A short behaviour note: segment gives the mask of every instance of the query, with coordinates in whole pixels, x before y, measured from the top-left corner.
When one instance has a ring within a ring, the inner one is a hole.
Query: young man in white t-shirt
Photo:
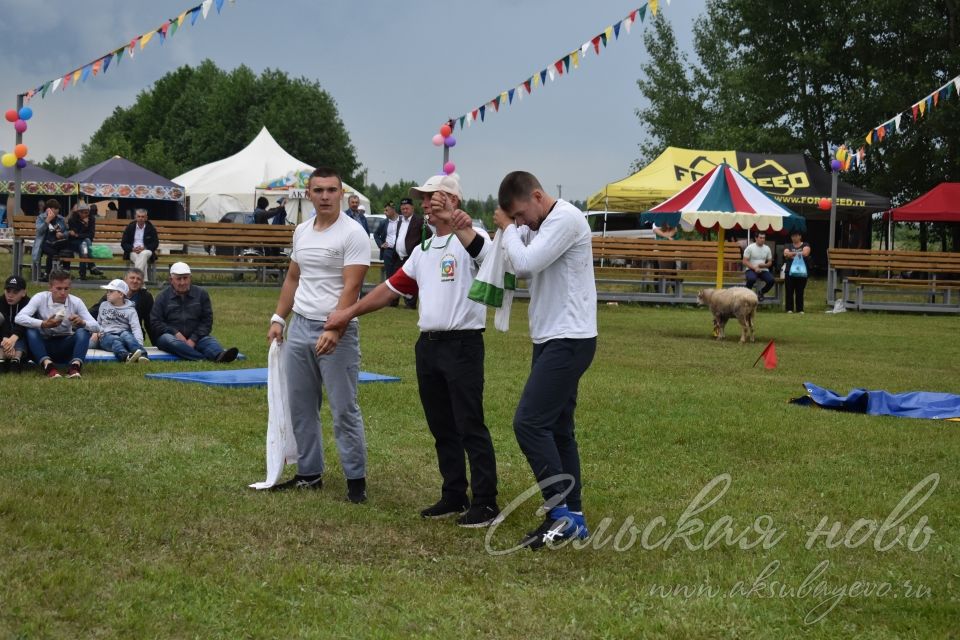
[[[765,244],[765,232],[758,232],[755,237],[755,242],[748,245],[744,251],[742,262],[745,268],[745,276],[747,288],[753,289],[759,277],[765,284],[757,298],[762,301],[765,295],[774,286],[774,277],[770,271],[773,264],[773,256],[770,247]]]
[[[535,549],[569,538],[585,538],[589,535],[582,509],[581,496],[580,460],[575,434],[574,416],[580,379],[592,362],[596,348],[596,296],[590,228],[583,213],[571,204],[548,195],[535,176],[527,172],[516,171],[507,175],[500,184],[494,222],[503,232],[501,241],[518,277],[529,279],[529,328],[534,345],[531,370],[514,417],[514,432],[540,486],[547,514],[543,523],[523,538],[520,544]]]
[[[353,322],[336,331],[323,328],[333,310],[349,307],[358,299],[364,277],[370,262],[369,239],[364,229],[339,209],[343,188],[339,175],[331,169],[317,168],[308,180],[308,195],[316,211],[316,216],[298,225],[294,233],[291,258],[268,334],[268,340],[283,340],[283,329],[287,328],[284,362],[289,409],[298,450],[298,471],[293,479],[275,486],[275,490],[321,488],[324,463],[320,417],[321,385],[325,389],[333,420],[333,429],[342,467],[347,481],[348,499],[356,504],[366,501],[366,452],[364,426],[357,400],[357,389],[360,361],[358,324]],[[286,320],[292,309],[293,315],[288,328]]]
[[[462,527],[479,528],[491,525],[498,516],[496,462],[491,436],[485,424],[483,411],[485,306],[468,299],[468,294],[480,262],[492,246],[488,237],[473,230],[471,217],[459,208],[462,195],[457,176],[433,176],[422,186],[410,189],[411,195],[421,197],[437,232],[435,236],[414,248],[409,258],[390,278],[349,308],[332,314],[325,325],[331,329],[340,329],[352,318],[385,307],[401,295],[408,298],[419,294],[419,326],[421,333],[415,348],[416,366],[420,396],[428,426],[434,437],[442,483],[440,500],[419,512],[424,519],[458,516],[457,524]],[[472,502],[467,499],[468,484],[465,457],[469,460]]]

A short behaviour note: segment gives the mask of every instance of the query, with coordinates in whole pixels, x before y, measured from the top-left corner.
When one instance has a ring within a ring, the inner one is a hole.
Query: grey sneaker
[[[299,489],[308,489],[319,490],[323,487],[322,476],[309,477],[305,477],[296,475],[288,481],[275,485],[269,489],[272,491],[281,491]]]

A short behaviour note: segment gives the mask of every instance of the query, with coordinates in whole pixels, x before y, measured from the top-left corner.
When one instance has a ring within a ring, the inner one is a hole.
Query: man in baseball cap
[[[157,295],[151,314],[151,325],[157,337],[155,345],[162,350],[188,360],[208,360],[219,363],[227,363],[236,360],[239,352],[235,346],[225,350],[212,334],[213,322],[212,305],[208,293],[200,287],[192,285],[191,269],[186,262],[177,262],[170,266],[170,285]]]
[[[14,319],[21,309],[26,306],[30,299],[26,291],[26,281],[20,275],[12,275],[6,279],[4,295],[0,302],[0,373],[11,371],[20,374],[26,348],[26,329],[15,323]]]

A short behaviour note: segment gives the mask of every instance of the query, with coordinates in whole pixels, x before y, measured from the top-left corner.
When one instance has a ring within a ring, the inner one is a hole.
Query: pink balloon
[[[454,173],[456,169],[456,165],[452,162],[448,162],[443,165],[443,170],[444,174],[449,175]]]
[[[23,120],[19,119],[15,121],[14,126],[16,132],[21,133],[25,132],[27,129],[27,123]]]
[[[443,136],[439,134],[435,134],[432,139],[432,142],[434,146],[439,146],[443,145],[444,141],[444,137]]]

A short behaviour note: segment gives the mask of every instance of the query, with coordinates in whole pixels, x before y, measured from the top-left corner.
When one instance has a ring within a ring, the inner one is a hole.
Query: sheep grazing
[[[705,304],[709,306],[714,318],[714,331],[718,341],[725,338],[724,326],[731,317],[736,317],[742,327],[740,343],[745,343],[748,333],[750,342],[754,342],[754,321],[759,299],[753,290],[743,287],[734,287],[727,289],[704,289],[699,291],[697,296],[698,304]]]

